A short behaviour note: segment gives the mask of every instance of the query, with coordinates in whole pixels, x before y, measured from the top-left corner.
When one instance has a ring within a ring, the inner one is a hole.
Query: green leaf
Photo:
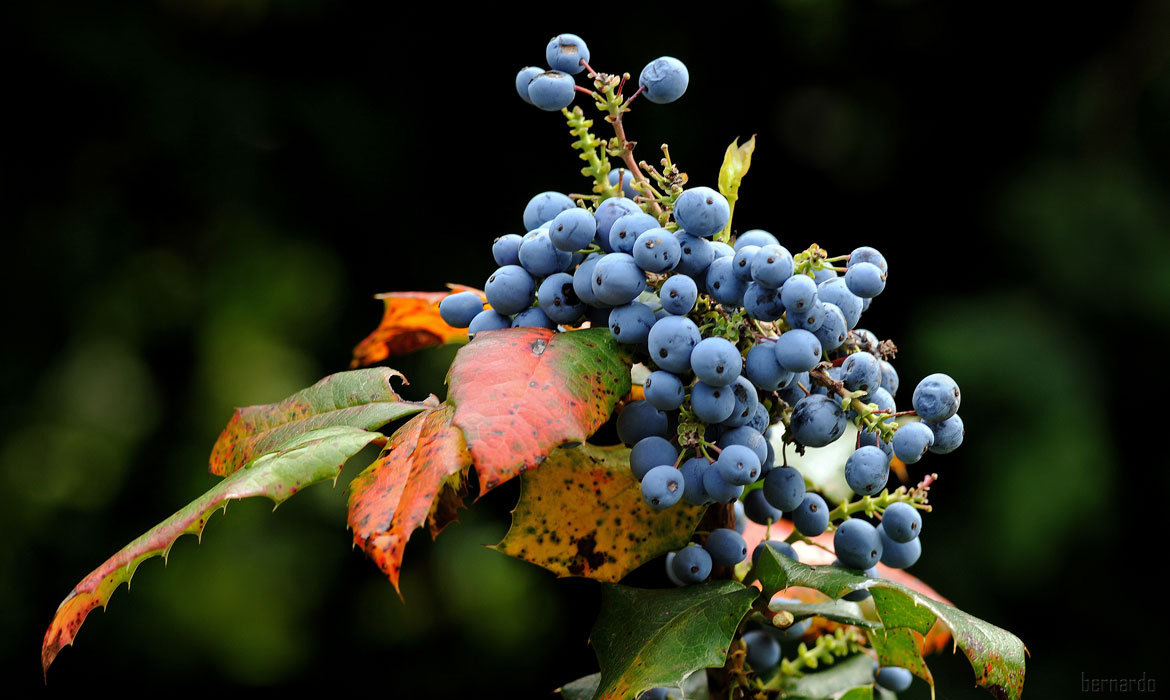
[[[894,666],[906,669],[933,686],[933,678],[922,656],[921,646],[915,636],[914,631],[908,628],[893,628],[873,630],[869,635],[870,642],[877,655],[879,664],[883,666]]]
[[[698,670],[687,677],[683,683],[681,691],[675,690],[668,692],[668,700],[709,700],[710,696],[705,670]],[[593,697],[600,685],[601,673],[594,673],[576,680],[554,691],[560,693],[565,700],[589,700]]]
[[[873,686],[864,686],[851,689],[841,696],[838,700],[873,700]]]
[[[453,424],[463,432],[467,448],[473,458],[482,493],[543,462],[551,450],[567,443],[581,443],[609,418],[616,403],[630,392],[630,359],[606,328],[554,333],[546,329],[518,328],[484,332],[459,350],[448,374],[449,392],[448,401],[455,406]]]
[[[218,438],[212,450],[209,467],[213,474],[224,476],[232,473],[254,459],[309,431],[334,426],[350,426],[367,430],[374,430],[400,417],[428,408],[430,404],[404,401],[391,387],[391,380],[403,376],[393,369],[380,367],[333,374],[277,403],[237,409]]]
[[[869,629],[880,628],[882,624],[866,618],[862,609],[857,603],[841,600],[813,603],[795,602],[797,603],[786,602],[780,599],[772,601],[769,605],[769,609],[775,612],[786,611],[791,612],[797,621],[809,617],[821,617],[841,623]]]
[[[812,699],[822,699],[849,689],[853,689],[867,684],[873,686],[873,661],[867,654],[857,654],[824,670],[794,679],[789,682],[786,689],[788,696]]]
[[[125,547],[79,583],[60,605],[46,633],[42,649],[42,665],[46,672],[61,648],[72,643],[87,614],[99,605],[104,606],[120,584],[129,582],[138,566],[148,558],[167,555],[176,539],[185,533],[200,536],[211,514],[217,509],[226,507],[228,501],[261,496],[269,498],[278,505],[307,486],[327,480],[335,480],[347,460],[369,444],[384,439],[382,435],[352,427],[334,426],[313,431],[297,436],[277,449],[263,455],[218,483],[197,499]]]
[[[603,587],[601,613],[590,637],[601,667],[601,681],[595,699],[625,700],[653,687],[680,687],[684,678],[702,668],[723,666],[734,632],[760,592],[733,581],[712,581],[702,584],[669,590],[644,590],[609,584]]]
[[[558,693],[566,700],[590,700],[596,692],[600,684],[601,676],[600,671],[578,679],[566,684],[554,691]]]
[[[766,547],[755,570],[765,591],[770,593],[792,586],[803,586],[816,589],[836,599],[853,590],[869,590],[873,597],[876,612],[887,630],[904,629],[926,634],[937,620],[950,630],[956,645],[967,657],[975,673],[977,684],[999,698],[1018,700],[1022,693],[1025,673],[1025,649],[1023,643],[1009,632],[904,586],[882,579],[871,579],[837,567],[827,566],[810,567],[777,554]]]
[[[719,239],[725,241],[730,234],[735,204],[738,198],[738,190],[744,176],[750,168],[752,154],[755,147],[755,134],[748,141],[739,146],[738,137],[727,148],[718,179],[718,186],[720,191],[728,200],[731,210],[727,225],[719,235]]]
[[[512,514],[512,526],[495,549],[555,572],[559,576],[583,576],[597,580],[615,582],[648,560],[686,545],[706,508],[681,504],[657,512],[644,502],[639,484],[629,469],[629,449],[623,446],[605,447],[584,444],[579,447],[553,450],[540,468],[523,473],[519,502]]]

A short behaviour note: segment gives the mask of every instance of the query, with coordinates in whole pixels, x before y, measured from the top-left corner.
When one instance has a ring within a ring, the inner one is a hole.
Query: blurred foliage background
[[[864,323],[900,345],[901,402],[922,375],[945,370],[963,386],[967,441],[957,453],[918,465],[941,474],[916,573],[964,609],[1014,631],[1029,645],[1028,697],[1067,697],[1087,678],[1165,676],[1162,634],[1133,602],[1160,589],[1140,571],[1164,550],[1156,504],[1167,481],[1157,415],[1160,342],[1170,325],[1170,6],[1157,0],[1113,3],[1086,13],[1052,2],[996,7],[920,0],[723,3],[696,13],[643,3],[534,12],[360,3],[174,0],[124,4],[7,3],[6,135],[0,148],[6,327],[2,381],[0,643],[6,687],[41,689],[38,648],[54,608],[72,586],[106,557],[213,484],[205,458],[233,406],[272,401],[347,365],[351,349],[380,319],[376,291],[438,289],[449,280],[480,286],[492,269],[491,239],[520,229],[524,203],[539,190],[583,191],[563,120],[522,103],[512,88],[516,70],[541,61],[548,36],[570,30],[588,40],[598,70],[633,72],[663,53],[683,58],[692,72],[688,94],[669,107],[638,102],[627,123],[639,157],[655,162],[664,141],[695,183],[712,185],[727,142],[758,133],[758,148],[735,215],[739,228],[766,227],[795,252],[816,241],[836,254],[873,243],[891,260],[891,283]],[[320,485],[278,509],[246,502],[213,519],[201,546],[184,537],[165,567],[155,559],[113,597],[111,614],[96,613],[50,672],[48,693],[88,686],[184,687],[279,686],[376,687],[394,697],[544,696],[560,683],[596,670],[587,637],[600,597],[595,583],[561,579],[483,548],[505,532],[516,489],[493,492],[433,544],[423,534],[408,547],[401,601],[376,568],[349,546],[343,485],[361,466],[351,463],[336,490]],[[411,380],[410,395],[440,394],[451,348],[393,360]],[[933,660],[941,698],[982,697],[962,657]]]

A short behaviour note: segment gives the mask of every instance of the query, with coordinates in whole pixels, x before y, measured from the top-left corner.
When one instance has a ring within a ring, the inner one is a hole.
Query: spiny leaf
[[[869,632],[868,636],[881,666],[892,666],[905,668],[931,685],[933,694],[933,677],[922,656],[921,635],[908,628],[884,628]]]
[[[938,621],[949,629],[958,648],[963,650],[975,672],[977,684],[999,698],[1017,700],[1021,696],[1025,673],[1025,647],[1019,639],[1005,630],[978,619],[947,604],[928,597],[903,585],[879,578],[871,579],[837,567],[827,566],[810,567],[777,554],[768,547],[761,556],[755,571],[765,591],[778,591],[790,586],[804,586],[816,589],[836,599],[853,590],[869,590],[873,597],[875,608],[886,629],[905,629],[924,634]]]
[[[822,671],[805,675],[788,682],[786,696],[815,699],[826,698],[846,690],[869,684],[868,689],[872,689],[873,677],[873,660],[865,654],[858,654],[845,660],[840,661]]]
[[[232,473],[260,455],[273,450],[299,435],[315,429],[333,426],[349,426],[373,431],[398,418],[431,407],[433,403],[418,403],[405,401],[391,388],[391,379],[395,377],[405,380],[399,372],[388,368],[372,368],[333,374],[277,403],[237,409],[213,446],[209,467],[213,474],[224,476]]]
[[[760,592],[733,581],[722,580],[671,590],[644,590],[609,584],[603,586],[601,613],[589,639],[598,656],[601,672],[601,682],[595,698],[599,700],[626,700],[649,688],[667,686],[679,687],[685,677],[698,669],[723,666],[734,632]]]
[[[840,696],[839,700],[872,700],[873,698],[874,690],[872,685],[868,686],[856,687],[849,690]]]
[[[380,294],[375,297],[384,301],[384,315],[378,327],[355,347],[351,364],[352,368],[374,364],[391,357],[446,343],[466,343],[468,338],[467,330],[454,328],[443,321],[439,313],[439,304],[446,296],[463,291],[474,291],[483,298],[483,292],[469,287],[451,284],[452,292],[392,292]]]
[[[799,620],[810,617],[820,617],[843,624],[866,628],[878,628],[882,625],[866,618],[862,609],[857,603],[841,600],[822,602],[799,602],[793,603],[780,600],[774,600],[768,606],[773,612],[784,611],[792,613],[795,620]]]
[[[599,687],[601,678],[601,673],[594,673],[566,684],[555,691],[560,694],[564,700],[591,700]],[[709,700],[710,696],[706,672],[700,669],[687,677],[682,684],[681,695],[674,693],[669,694],[672,700],[676,698],[680,700]]]
[[[137,567],[146,559],[160,555],[166,557],[175,540],[183,534],[200,535],[213,510],[226,506],[228,501],[260,496],[270,498],[278,505],[309,485],[336,478],[345,462],[368,444],[384,439],[382,435],[352,427],[334,426],[299,435],[275,451],[262,455],[246,467],[221,481],[200,497],[125,547],[79,583],[60,605],[45,635],[42,650],[42,664],[45,672],[63,647],[72,643],[87,614],[99,605],[104,607],[115,590],[123,582],[129,583]]]
[[[412,532],[425,521],[429,521],[434,535],[454,518],[455,509],[463,503],[460,491],[461,474],[471,463],[461,432],[450,424],[455,410],[448,403],[439,408],[414,417],[395,432],[377,460],[351,482],[348,522],[354,533],[354,543],[362,548],[378,565],[397,589],[404,548]]]
[[[459,350],[448,374],[449,401],[455,405],[454,424],[462,430],[477,470],[481,494],[530,468],[540,465],[552,449],[566,443],[581,443],[608,419],[616,403],[630,391],[630,361],[606,328],[554,333],[546,329],[517,328],[479,333],[474,341]]]
[[[584,444],[578,447],[554,450],[540,468],[523,473],[519,502],[512,514],[512,526],[495,549],[555,572],[559,576],[583,576],[597,580],[616,582],[643,562],[686,545],[705,508],[681,504],[658,512],[644,502],[639,485],[629,469],[629,449],[623,446],[605,447]]]

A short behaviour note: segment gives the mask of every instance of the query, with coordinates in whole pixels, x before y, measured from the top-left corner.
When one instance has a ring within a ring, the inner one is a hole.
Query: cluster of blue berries
[[[576,34],[562,34],[551,39],[546,47],[545,56],[549,69],[529,66],[518,71],[515,82],[518,94],[526,102],[546,111],[558,111],[569,106],[578,90],[573,76],[586,71],[592,72],[588,65],[590,54],[587,44]],[[639,77],[639,91],[651,102],[662,104],[673,102],[683,95],[689,83],[689,72],[682,62],[672,57],[661,57],[646,65]]]

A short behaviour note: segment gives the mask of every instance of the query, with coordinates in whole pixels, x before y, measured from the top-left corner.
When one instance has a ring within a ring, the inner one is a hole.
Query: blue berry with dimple
[[[761,630],[752,630],[743,634],[743,641],[747,647],[746,654],[746,661],[757,674],[763,674],[776,666],[780,660],[781,650],[779,642],[770,634]]]
[[[711,556],[713,563],[722,566],[733,566],[743,561],[747,555],[747,547],[744,538],[734,530],[726,528],[713,529],[703,546]]]
[[[782,302],[780,290],[766,288],[753,281],[748,283],[743,295],[743,307],[748,315],[758,320],[768,322],[776,321],[784,315],[786,310]]]
[[[779,389],[784,382],[791,380],[792,373],[779,364],[772,340],[762,340],[753,345],[749,350],[744,361],[744,373],[755,386],[764,391],[773,391]]]
[[[847,263],[847,267],[852,267],[860,263],[866,262],[876,265],[882,273],[888,274],[888,266],[886,260],[882,254],[874,248],[867,246],[855,248],[850,255]]]
[[[876,528],[868,522],[857,519],[849,519],[839,525],[834,535],[834,552],[843,565],[849,568],[861,570],[869,569],[878,563],[882,555],[882,544]]]
[[[656,218],[640,211],[623,215],[614,221],[608,233],[611,249],[616,252],[633,253],[635,241],[642,232],[659,228],[659,223]]]
[[[692,409],[696,417],[708,424],[720,423],[730,417],[735,408],[735,399],[733,393],[729,387],[718,387],[699,382],[692,387],[691,394]]]
[[[728,504],[735,502],[742,494],[745,487],[741,485],[728,483],[722,476],[719,469],[711,464],[703,473],[703,483],[705,492],[714,502]]]
[[[561,250],[570,252],[580,250],[588,246],[593,240],[596,234],[596,220],[593,214],[587,210],[579,207],[575,207],[560,212],[552,220],[549,230],[549,236],[554,246]]]
[[[592,291],[595,297],[605,304],[613,306],[624,305],[634,300],[645,288],[646,281],[644,272],[638,267],[632,256],[624,253],[611,253],[602,257],[593,269]]]
[[[524,327],[535,327],[544,328],[550,330],[555,330],[557,326],[556,322],[550,319],[540,307],[532,307],[516,315],[512,322],[511,327],[515,328]]]
[[[914,565],[920,557],[922,549],[921,538],[915,538],[907,542],[896,542],[885,532],[884,523],[876,527],[882,546],[881,563],[894,569],[907,569]]]
[[[508,265],[519,265],[519,260],[518,253],[523,239],[520,235],[514,234],[508,234],[499,237],[493,242],[492,251],[493,257],[497,265],[501,266]]]
[[[807,493],[800,504],[790,515],[794,526],[799,532],[807,537],[814,537],[824,532],[829,522],[829,509],[825,501],[819,494]]]
[[[889,392],[891,396],[896,396],[897,391],[899,384],[899,377],[896,370],[891,363],[881,359],[879,362],[882,369],[882,375],[881,386]]]
[[[708,461],[702,457],[694,457],[684,461],[680,469],[684,478],[684,500],[693,505],[704,505],[714,502],[705,490],[704,481],[704,475],[709,467]]]
[[[557,70],[551,70],[539,74],[533,77],[528,86],[528,95],[532,104],[545,111],[558,111],[567,107],[572,103],[575,91],[575,82],[571,75]]]
[[[838,402],[823,395],[813,394],[799,400],[793,410],[790,420],[790,425],[793,436],[798,442],[808,447],[822,447],[831,443],[840,437],[844,430],[846,418]]]
[[[955,414],[946,420],[939,423],[927,422],[928,427],[934,432],[934,444],[929,448],[931,452],[938,454],[947,454],[958,448],[962,443],[964,436],[964,428],[962,420],[959,415]]]
[[[705,282],[705,274],[707,269],[715,259],[715,250],[709,241],[682,230],[674,232],[680,245],[681,253],[680,260],[675,270],[680,273]]]
[[[613,306],[604,304],[597,298],[593,291],[593,281],[595,268],[602,256],[593,253],[580,263],[573,274],[573,291],[581,301],[590,307]]]
[[[588,63],[590,56],[590,52],[585,42],[578,35],[566,33],[552,38],[547,46],[545,55],[548,65],[554,69],[575,75],[586,69],[583,63]]]
[[[684,491],[684,478],[681,472],[673,466],[667,465],[660,465],[649,470],[642,479],[641,486],[644,501],[655,510],[662,510],[674,505],[682,498]]]
[[[632,200],[624,197],[615,197],[603,201],[597,208],[594,214],[597,225],[596,241],[605,252],[614,252],[610,242],[610,233],[617,220],[624,216],[643,212],[641,207]]]
[[[753,449],[740,445],[731,445],[723,450],[714,464],[719,471],[723,480],[730,484],[745,486],[755,482],[760,473],[760,461]]]
[[[688,584],[700,583],[706,579],[710,574],[713,562],[708,552],[697,544],[691,544],[677,552],[672,563],[672,570],[676,577]]]
[[[503,329],[511,326],[512,320],[509,316],[503,315],[492,309],[485,309],[477,315],[470,323],[468,329],[469,337],[473,337],[481,331],[487,331]]]
[[[445,322],[455,328],[467,328],[471,322],[484,308],[483,302],[475,292],[461,292],[446,297],[440,302],[439,309],[440,315]]]
[[[861,391],[868,392],[880,388],[881,374],[881,368],[876,358],[868,352],[861,351],[848,356],[841,366],[842,370],[842,381],[848,391]]]
[[[675,101],[685,93],[689,83],[689,72],[684,63],[675,57],[663,56],[646,65],[641,72],[639,78],[639,85],[646,99],[657,104],[665,104]]]
[[[649,375],[644,381],[643,390],[646,400],[657,408],[666,411],[678,409],[682,405],[685,395],[685,388],[677,375],[663,370],[657,370]]]
[[[657,466],[674,464],[678,457],[678,450],[664,438],[659,436],[649,436],[636,443],[630,452],[629,461],[632,473],[637,480],[641,481],[650,470]]]
[[[709,238],[723,229],[730,219],[730,207],[726,198],[714,189],[707,187],[695,187],[682,192],[675,201],[673,212],[675,221],[690,234],[704,238]]]
[[[867,262],[863,262],[849,267],[844,277],[845,282],[850,291],[863,299],[876,297],[885,289],[886,275],[874,264]]]
[[[665,273],[675,268],[681,257],[681,247],[673,233],[661,228],[651,228],[638,235],[633,248],[633,256],[638,265],[644,270],[654,273]]]
[[[793,275],[794,267],[794,261],[789,251],[779,244],[762,246],[753,259],[751,265],[751,275],[753,280],[765,287],[773,289],[780,288],[784,282]]]
[[[534,77],[544,72],[542,68],[528,66],[522,69],[518,73],[515,80],[515,86],[520,97],[528,104],[533,104],[528,92],[529,84]]]
[[[904,464],[912,464],[918,462],[933,445],[935,440],[934,433],[928,424],[920,423],[906,423],[900,426],[894,435],[892,443],[894,453]]]
[[[885,487],[889,474],[889,461],[886,453],[876,446],[863,446],[856,450],[848,457],[845,467],[845,477],[848,484],[853,491],[859,495],[872,496],[881,492]]]
[[[515,265],[505,265],[492,274],[485,284],[484,291],[488,302],[499,314],[510,315],[528,309],[535,297],[535,284],[530,274],[522,267]]]
[[[724,432],[717,440],[717,446],[721,449],[725,449],[731,446],[741,446],[751,449],[762,466],[767,457],[767,442],[762,433],[749,425],[734,427]]]
[[[573,276],[563,272],[558,272],[547,277],[541,284],[537,292],[537,298],[541,307],[550,319],[560,324],[571,324],[581,317],[585,310],[585,306],[575,293],[573,283]]]
[[[941,422],[956,414],[960,405],[960,390],[955,381],[946,374],[936,373],[926,377],[916,386],[912,398],[912,402],[915,412],[923,421]]]
[[[551,191],[547,191],[534,196],[525,207],[523,218],[525,230],[529,231],[537,229],[544,223],[553,220],[562,211],[577,208],[572,199],[562,193]]]
[[[785,308],[797,311],[801,311],[814,305],[818,299],[817,286],[813,279],[803,274],[792,276],[785,280],[781,287],[781,298]]]
[[[789,324],[793,328],[807,331],[815,334],[815,331],[819,330],[823,324],[826,312],[823,304],[818,298],[811,307],[806,307],[803,311],[786,310],[785,317]]]
[[[781,334],[775,344],[775,352],[780,365],[791,372],[806,372],[814,368],[821,361],[822,349],[819,341],[813,333],[802,329],[792,329]]]
[[[774,507],[782,511],[791,512],[799,508],[805,499],[806,495],[806,488],[803,477],[799,471],[792,467],[781,467],[770,470],[764,480],[762,490],[768,502]]]
[[[895,692],[902,692],[908,689],[912,683],[913,677],[912,673],[908,669],[897,667],[883,667],[878,669],[875,675],[875,680],[880,687]]]
[[[686,316],[668,316],[657,320],[648,337],[648,345],[652,361],[660,368],[678,374],[687,372],[690,368],[690,356],[693,349],[702,338],[698,327]]]
[[[885,509],[881,523],[886,535],[893,541],[900,543],[905,543],[917,538],[921,531],[922,523],[922,518],[918,510],[909,504],[902,502],[895,502]]]
[[[731,257],[717,257],[707,269],[705,281],[707,291],[717,302],[726,306],[738,306],[742,304],[747,283],[735,276],[732,268],[733,264]]]
[[[530,232],[523,237],[521,246],[518,255],[520,263],[533,277],[542,278],[556,272],[564,271],[572,262],[572,253],[557,248],[551,240],[547,229],[542,228]]]
[[[835,304],[824,302],[823,307],[823,322],[814,334],[821,343],[823,350],[830,351],[843,345],[848,336],[848,328],[843,314]]]
[[[738,350],[734,344],[722,337],[710,337],[701,340],[693,349],[690,358],[691,368],[700,381],[713,386],[728,386],[740,375],[742,368],[742,360]]]
[[[756,389],[746,377],[740,376],[729,386],[736,402],[731,415],[723,421],[723,425],[733,427],[745,426],[752,421],[759,403],[758,393]]]
[[[737,277],[745,281],[751,281],[752,262],[755,256],[760,250],[760,246],[754,245],[744,245],[746,246],[732,248],[736,251],[733,257],[733,269]]]
[[[675,275],[668,278],[659,291],[659,296],[663,309],[670,314],[680,316],[687,314],[693,309],[698,297],[698,289],[694,279],[684,275]]]
[[[746,517],[753,522],[764,525],[777,522],[782,518],[782,512],[769,504],[760,488],[747,493],[742,501]]]
[[[609,326],[611,333],[618,342],[624,344],[640,344],[646,342],[651,328],[655,322],[654,311],[645,304],[636,301],[629,304],[612,308],[609,317]]]

